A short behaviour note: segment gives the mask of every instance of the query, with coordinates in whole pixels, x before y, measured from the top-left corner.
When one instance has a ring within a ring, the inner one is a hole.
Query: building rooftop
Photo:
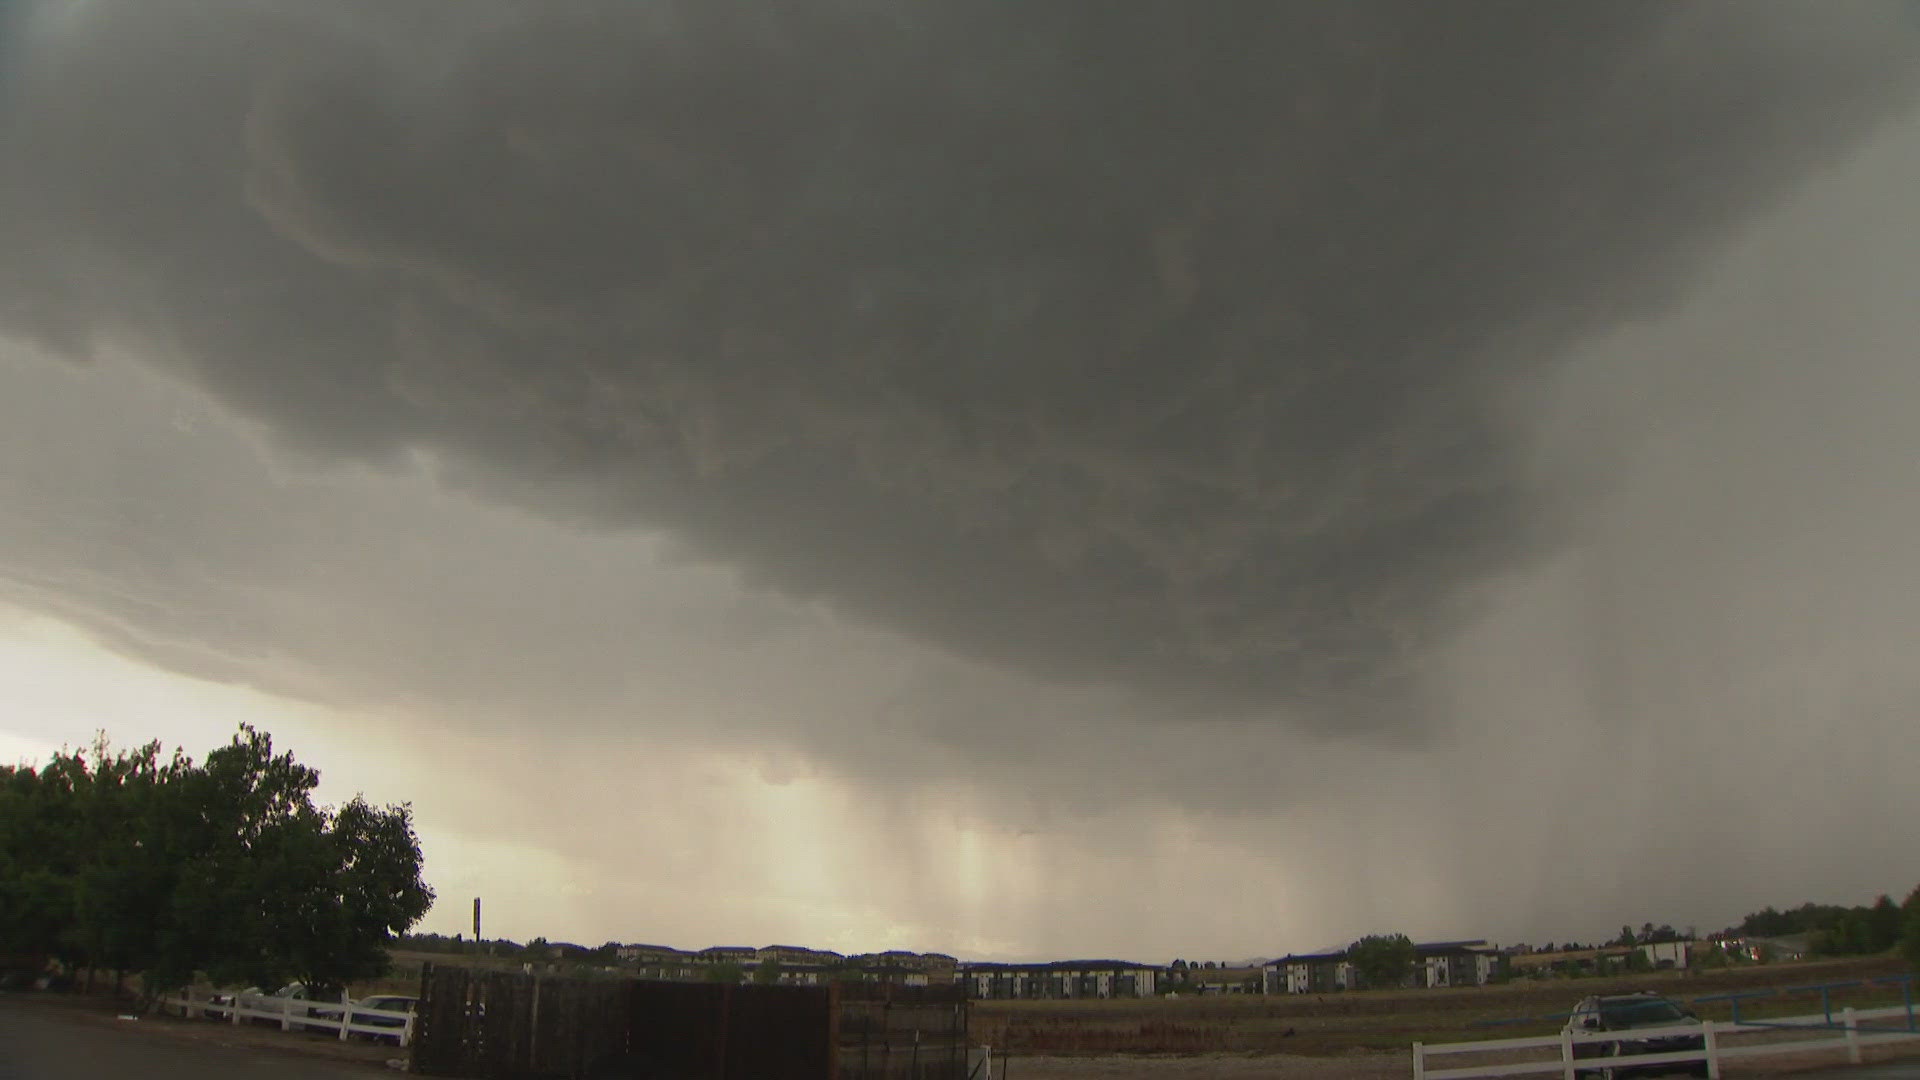
[[[1128,961],[1105,959],[1090,959],[1024,963],[982,962],[971,962],[960,965],[967,972],[1017,971],[1118,970],[1161,970],[1161,966]]]

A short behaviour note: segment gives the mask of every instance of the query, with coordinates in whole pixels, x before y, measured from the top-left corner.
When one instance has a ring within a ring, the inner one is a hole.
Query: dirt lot
[[[1627,978],[1562,980],[1428,991],[1391,991],[1289,996],[1228,996],[1173,999],[999,1002],[976,1002],[971,1020],[972,1039],[1024,1055],[1064,1058],[1129,1054],[1174,1055],[1228,1055],[1219,1068],[1235,1056],[1280,1054],[1308,1059],[1347,1058],[1356,1051],[1390,1051],[1403,1057],[1413,1041],[1433,1043],[1551,1033],[1560,1028],[1557,1018],[1585,994],[1648,988],[1682,999],[1762,988],[1838,982],[1907,971],[1900,962],[1875,959],[1761,966],[1700,974],[1660,973]],[[1742,1007],[1744,1016],[1784,1015],[1818,1010],[1818,995],[1800,995]],[[1899,1004],[1899,991],[1880,987],[1835,994],[1834,1006]],[[1701,1015],[1724,1020],[1731,1016],[1725,1003],[1699,1006]],[[1535,1017],[1531,1022],[1490,1026],[1490,1022]]]
[[[1333,1057],[1309,1057],[1283,1054],[1253,1055],[1206,1054],[1168,1057],[1018,1057],[1007,1063],[1006,1080],[1221,1080],[1270,1080],[1277,1077],[1292,1080],[1402,1080],[1411,1074],[1409,1053],[1357,1052]]]
[[[328,1080],[396,1074],[385,1063],[405,1051],[311,1034],[284,1033],[274,1028],[152,1018],[125,1020],[127,1004],[73,994],[0,994],[0,1075],[47,1080],[94,1080],[101,1077],[137,1077],[170,1080],[273,1078],[277,1080]]]
[[[1356,1052],[1334,1057],[1306,1057],[1282,1054],[1249,1056],[1215,1054],[1172,1057],[1017,1058],[1008,1063],[1007,1080],[1245,1080],[1403,1080],[1411,1074],[1409,1053]],[[1728,1063],[1723,1074],[1730,1080],[1752,1077],[1810,1074],[1829,1075],[1843,1059],[1836,1055],[1828,1054],[1767,1061]],[[1913,1051],[1867,1051],[1866,1062],[1914,1061],[1913,1076],[1920,1076],[1920,1056]],[[1556,1073],[1532,1074],[1551,1078]]]

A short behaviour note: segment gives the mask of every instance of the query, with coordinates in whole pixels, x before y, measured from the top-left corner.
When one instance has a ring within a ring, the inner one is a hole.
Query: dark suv
[[[1621,995],[1591,996],[1581,1000],[1569,1016],[1568,1028],[1577,1033],[1599,1031],[1607,1032],[1700,1025],[1696,1015],[1668,998],[1649,992]],[[1575,1043],[1576,1058],[1604,1058],[1704,1050],[1704,1035],[1679,1033],[1646,1038]],[[1698,1061],[1638,1066],[1607,1067],[1579,1072],[1584,1076],[1598,1075],[1609,1080],[1632,1075],[1647,1076],[1681,1073],[1702,1077],[1709,1075],[1705,1058]]]

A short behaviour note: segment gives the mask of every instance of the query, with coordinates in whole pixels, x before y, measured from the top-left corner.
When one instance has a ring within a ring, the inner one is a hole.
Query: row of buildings
[[[622,969],[642,978],[687,981],[713,978],[718,971],[736,971],[742,978],[751,978],[771,967],[771,981],[789,985],[823,985],[829,982],[855,980],[918,986],[953,983],[958,963],[954,957],[937,953],[916,953],[900,950],[850,955],[798,946],[772,945],[762,947],[718,946],[689,951],[665,946],[639,944],[622,946],[615,952]]]
[[[1706,943],[1684,940],[1677,940],[1627,945],[1609,945],[1587,949],[1515,952],[1508,960],[1515,974],[1578,974],[1589,975],[1628,966],[1637,954],[1639,966],[1649,970],[1662,970],[1687,967],[1702,947],[1725,948],[1719,943]]]
[[[796,946],[714,947],[692,951],[652,945],[626,945],[616,951],[621,969],[643,978],[678,980],[736,978],[802,986],[854,981],[910,986],[962,985],[973,999],[996,1000],[1154,997],[1163,994],[1316,994],[1370,988],[1344,948],[1239,964],[1162,966],[1118,960],[1071,960],[1035,963],[961,962],[946,954],[893,951],[851,955]],[[1688,967],[1696,950],[1738,943],[1675,941],[1549,952],[1501,948],[1482,939],[1415,943],[1413,962],[1397,985],[1408,989],[1480,986],[1509,975],[1588,974],[1621,968],[1629,958],[1640,969]]]
[[[823,985],[831,982],[864,981],[910,986],[961,984],[972,998],[994,1000],[1150,997],[1166,993],[1229,994],[1290,994],[1323,993],[1363,988],[1362,976],[1343,950],[1288,956],[1255,964],[1169,967],[1118,960],[1071,960],[1036,963],[961,962],[946,954],[897,951],[850,955],[795,946],[734,947],[721,945],[692,952],[656,945],[627,945],[616,952],[622,969],[645,979],[694,980],[730,976],[793,985]],[[1506,970],[1507,954],[1484,940],[1417,943],[1414,961],[1402,986],[1430,988],[1483,985]]]
[[[1412,988],[1434,988],[1485,985],[1505,970],[1506,953],[1482,939],[1414,944],[1415,959],[1400,986]],[[1322,993],[1365,988],[1362,975],[1343,950],[1291,955],[1263,964],[1263,992],[1270,994]]]
[[[1169,968],[1115,960],[1084,960],[1031,964],[971,963],[957,965],[955,977],[977,999],[1043,999],[1145,997],[1165,993],[1235,994],[1293,994],[1324,993],[1364,988],[1364,981],[1344,949],[1308,954],[1294,954],[1255,965]],[[1400,986],[1423,988],[1484,985],[1504,971],[1505,953],[1485,940],[1416,943],[1415,958]]]

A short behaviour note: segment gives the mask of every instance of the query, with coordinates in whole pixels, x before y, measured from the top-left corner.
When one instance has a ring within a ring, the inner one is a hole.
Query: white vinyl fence
[[[1574,1080],[1578,1071],[1673,1064],[1677,1072],[1687,1064],[1705,1061],[1709,1077],[1720,1078],[1722,1061],[1732,1058],[1843,1049],[1849,1062],[1859,1064],[1864,1046],[1903,1041],[1920,1041],[1920,1033],[1907,1006],[1867,1010],[1844,1009],[1836,1023],[1826,1013],[1737,1023],[1724,1021],[1610,1032],[1569,1030],[1547,1036],[1428,1045],[1413,1043],[1412,1074],[1415,1080],[1465,1080],[1469,1078],[1551,1074]],[[1604,1057],[1576,1056],[1576,1048],[1585,1044],[1644,1040],[1687,1035],[1703,1036],[1703,1049]],[[1428,1066],[1431,1060],[1448,1055],[1505,1058],[1509,1060],[1435,1069]],[[1806,1032],[1816,1037],[1787,1041],[1754,1041],[1746,1036]],[[1548,1047],[1558,1051],[1549,1058],[1543,1053]],[[1533,1060],[1511,1060],[1523,1054]]]
[[[284,1032],[300,1028],[337,1031],[342,1042],[355,1034],[393,1038],[397,1037],[402,1048],[409,1044],[414,1022],[414,1013],[374,1009],[355,1005],[343,995],[340,1002],[334,1003],[258,994],[250,995],[232,994],[230,1003],[215,1003],[206,989],[195,988],[182,995],[162,997],[162,1007],[180,1009],[182,1015],[191,1018],[205,1017],[227,1019],[236,1025],[247,1019],[277,1021]],[[371,1023],[377,1019],[401,1021],[398,1026]]]

